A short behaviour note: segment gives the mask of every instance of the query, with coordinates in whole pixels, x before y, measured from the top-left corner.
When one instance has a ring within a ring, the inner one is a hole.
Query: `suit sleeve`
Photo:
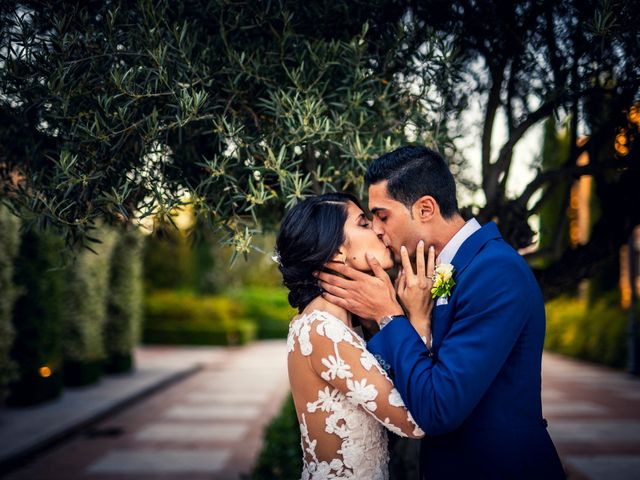
[[[441,435],[455,430],[470,414],[499,372],[514,346],[528,316],[527,290],[532,285],[523,268],[529,268],[508,257],[501,261],[477,261],[467,267],[464,278],[456,287],[458,291],[457,308],[449,331],[442,342],[435,361],[430,356],[419,336],[406,318],[398,318],[382,329],[369,343],[367,347],[376,357],[382,359],[390,368],[397,389],[414,418],[427,435]]]

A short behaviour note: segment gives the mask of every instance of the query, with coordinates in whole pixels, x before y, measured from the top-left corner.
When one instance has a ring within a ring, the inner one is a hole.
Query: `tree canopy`
[[[169,218],[173,209],[188,200],[201,220],[226,230],[237,253],[249,252],[253,233],[276,225],[286,207],[308,194],[331,190],[351,190],[362,195],[363,174],[370,159],[410,141],[435,146],[445,155],[463,188],[481,190],[485,201],[465,209],[484,220],[496,219],[506,239],[518,249],[536,240],[529,221],[555,192],[563,192],[566,204],[570,185],[583,174],[594,176],[599,212],[588,243],[577,248],[543,249],[534,255],[547,260],[538,274],[546,292],[557,293],[564,283],[588,276],[604,259],[612,257],[640,219],[638,169],[640,14],[631,1],[569,0],[561,3],[544,0],[311,1],[231,2],[222,0],[69,2],[48,0],[2,3],[0,14],[0,176],[3,201],[30,223],[61,227],[69,241],[89,241],[95,221],[136,222],[154,215]],[[513,149],[529,130],[552,115],[569,131],[569,154],[552,168],[539,165],[536,179],[515,196],[505,188],[519,161]],[[468,129],[460,117],[472,101],[480,101],[483,113],[480,130],[482,182],[473,186],[453,141]],[[504,117],[507,139],[496,145],[494,130]],[[576,165],[578,155],[589,152],[589,165]]]
[[[531,256],[546,259],[547,268],[538,271],[538,277],[548,294],[560,293],[565,285],[589,276],[604,260],[618,255],[619,246],[626,242],[632,228],[640,222],[640,162],[637,139],[640,128],[640,37],[638,30],[640,11],[633,1],[588,0],[546,1],[461,0],[447,3],[439,1],[421,3],[415,14],[440,35],[450,35],[465,67],[462,82],[457,82],[454,91],[462,103],[479,97],[483,111],[481,134],[482,191],[486,201],[477,212],[482,220],[497,219],[503,234],[514,247],[526,247],[535,235],[528,223],[558,190],[562,191],[561,209],[567,210],[571,184],[582,175],[591,175],[595,182],[594,211],[602,212],[595,220],[588,243],[577,248],[560,248],[567,228],[565,214],[555,230],[556,241]],[[514,158],[514,147],[532,127],[554,115],[568,131],[570,147],[561,163],[552,169],[537,165],[537,177],[516,197],[508,197],[506,185],[519,159]],[[506,139],[496,144],[494,131],[501,118],[506,118]],[[589,165],[578,165],[577,159],[584,152],[588,153]]]
[[[381,152],[407,142],[407,133],[447,146],[446,131],[437,128],[446,107],[440,98],[427,97],[427,83],[418,89],[413,77],[441,82],[447,77],[447,44],[432,37],[406,16],[406,7],[388,2],[229,2],[223,1],[94,2],[84,5],[67,2],[24,2],[4,10],[1,46],[3,67],[0,79],[4,174],[19,172],[24,179],[16,190],[5,187],[23,216],[65,227],[68,237],[83,240],[97,218],[118,221],[155,215],[166,216],[188,196],[199,217],[228,230],[238,251],[247,253],[253,230],[277,223],[285,207],[310,193],[333,189],[361,190],[366,163]],[[416,53],[412,45],[423,44],[430,37],[426,50]]]

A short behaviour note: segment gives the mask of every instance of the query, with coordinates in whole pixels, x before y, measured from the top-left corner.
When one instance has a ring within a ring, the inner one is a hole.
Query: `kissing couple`
[[[364,212],[358,199],[348,193],[331,193],[307,198],[287,212],[276,239],[279,268],[292,305],[299,311],[290,324],[287,342],[289,379],[300,428],[303,459],[302,479],[388,479],[388,453],[386,429],[402,437],[421,438],[420,479],[560,479],[566,477],[541,412],[541,360],[545,331],[545,308],[539,287],[525,260],[503,240],[494,222],[481,226],[476,219],[464,221],[457,207],[455,181],[441,155],[422,146],[405,146],[375,159],[365,173],[371,219]],[[400,265],[395,283],[385,272]]]

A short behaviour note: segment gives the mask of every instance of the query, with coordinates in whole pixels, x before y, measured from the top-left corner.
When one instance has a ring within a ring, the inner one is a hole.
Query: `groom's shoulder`
[[[469,263],[468,269],[471,276],[511,278],[511,279],[528,280],[532,279],[532,273],[530,267],[521,255],[513,248],[501,238],[496,238],[488,241]]]

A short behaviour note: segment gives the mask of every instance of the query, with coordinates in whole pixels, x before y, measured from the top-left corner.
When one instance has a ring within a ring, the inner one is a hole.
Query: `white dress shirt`
[[[461,246],[471,235],[481,228],[479,223],[474,217],[466,222],[464,226],[454,235],[444,247],[436,259],[436,265],[441,264],[450,264]],[[448,299],[444,297],[439,297],[436,302],[436,306],[448,304]]]
[[[481,228],[479,223],[474,217],[466,222],[464,226],[454,235],[444,247],[436,259],[436,264],[450,264],[462,244],[474,233]]]

